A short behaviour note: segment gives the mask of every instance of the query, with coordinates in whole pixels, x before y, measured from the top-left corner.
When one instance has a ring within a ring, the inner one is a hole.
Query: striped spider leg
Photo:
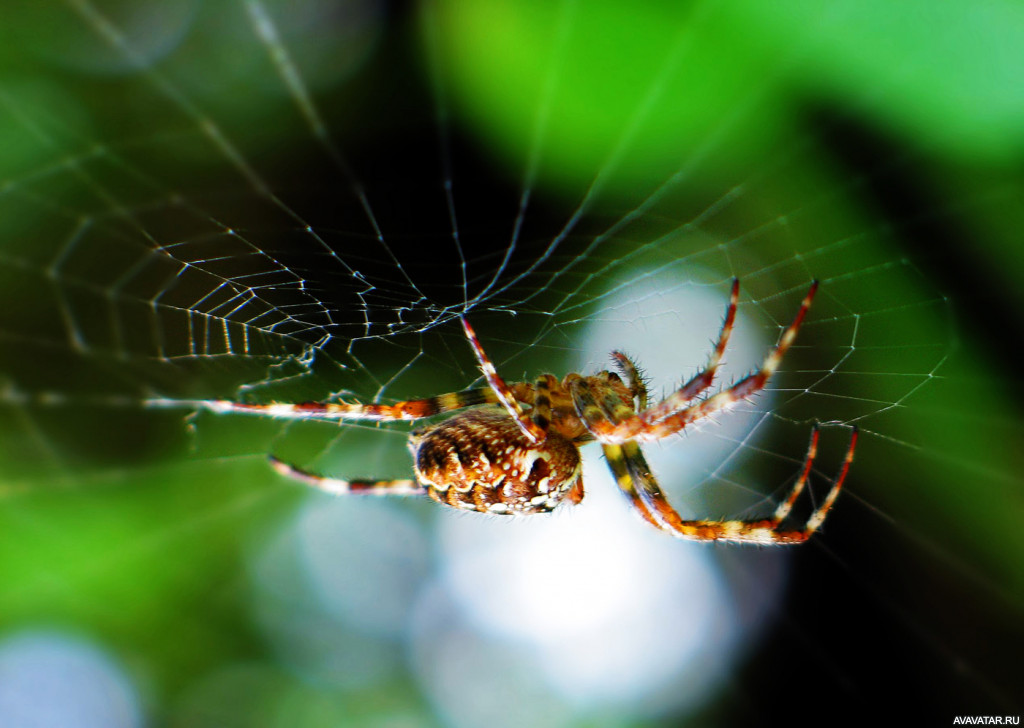
[[[662,524],[652,511],[650,505],[633,484],[638,481],[643,484],[652,483],[655,490],[660,491],[652,476],[638,444],[633,441],[620,444],[602,444],[604,455],[617,484],[630,500],[633,507],[646,520],[656,527],[663,528]],[[716,345],[706,366],[698,372],[678,390],[661,402],[658,406],[670,412],[686,404],[712,384],[725,351],[734,326],[739,294],[739,280],[734,277],[731,290],[729,303]],[[616,366],[625,378],[637,411],[648,410],[648,392],[636,364],[624,352],[612,351],[612,357]],[[626,407],[613,394],[601,409],[591,409],[590,414],[616,423],[635,414],[634,408]],[[581,402],[581,394],[575,395],[575,402]],[[647,473],[647,478],[638,477],[636,473]],[[579,413],[585,422],[585,413]]]
[[[279,404],[269,405],[237,405],[250,412],[260,412],[264,406],[276,417],[295,418],[390,421],[395,420],[415,420],[498,401],[490,387],[451,393],[420,400],[403,401],[390,405],[350,403],[305,403],[294,405]],[[323,491],[337,495],[352,494],[404,496],[422,496],[428,494],[427,487],[416,479],[376,480],[349,480],[320,475],[285,462],[272,455],[268,457],[274,469],[282,475]]]
[[[725,318],[720,331],[717,342],[707,365],[675,392],[650,409],[648,407],[646,391],[641,389],[643,395],[642,399],[638,399],[637,409],[651,422],[656,422],[676,412],[690,402],[695,397],[712,385],[732,333],[734,327],[739,295],[739,280],[734,277]],[[637,377],[635,364],[619,351],[611,353],[617,365],[627,378],[631,388],[636,389]]]
[[[489,386],[414,400],[402,401],[392,404],[333,402],[320,402],[253,404],[219,400],[205,401],[200,404],[213,411],[253,414],[285,419],[335,420],[342,421],[412,421],[482,405],[497,403],[499,399]],[[427,495],[427,488],[414,479],[382,480],[346,480],[319,475],[285,462],[272,455],[268,457],[274,469],[280,474],[332,494],[403,495]]]
[[[758,369],[732,386],[694,404],[678,401],[685,390],[692,389],[692,382],[658,404],[614,422],[607,418],[594,420],[588,428],[598,441],[608,444],[621,444],[629,440],[650,441],[662,439],[681,430],[691,423],[714,414],[751,397],[763,389],[767,382],[777,369],[783,357],[794,341],[818,288],[818,282],[814,281],[804,298],[794,319],[784,331],[779,342]],[[707,387],[699,387],[695,394]],[[717,359],[713,359],[713,364],[717,367]]]
[[[609,466],[623,490],[644,519],[659,529],[679,538],[702,541],[721,541],[767,545],[804,543],[819,529],[836,500],[851,466],[857,439],[857,429],[853,429],[848,447],[838,474],[824,500],[814,511],[801,529],[782,529],[782,524],[809,480],[818,447],[819,429],[816,425],[812,430],[811,441],[798,479],[770,518],[754,520],[684,520],[668,502],[658,484],[637,443],[629,442],[622,445],[605,445],[604,450]]]

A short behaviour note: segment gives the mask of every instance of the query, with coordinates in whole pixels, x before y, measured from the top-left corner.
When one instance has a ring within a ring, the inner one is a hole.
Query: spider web
[[[862,436],[851,484],[809,556],[720,553],[726,572],[785,571],[790,559],[807,559],[752,597],[759,580],[729,581],[745,629],[717,668],[744,698],[732,713],[714,704],[729,688],[673,699],[678,670],[655,696],[627,690],[613,702],[623,722],[658,714],[668,721],[708,709],[738,720],[801,681],[801,703],[823,707],[836,689],[874,696],[923,655],[929,663],[905,689],[905,710],[994,714],[1020,712],[1010,660],[1000,644],[1020,645],[1019,456],[1003,445],[1022,433],[1002,390],[1019,394],[996,367],[972,353],[1001,322],[990,307],[984,323],[958,326],[953,317],[980,311],[968,273],[914,246],[918,236],[966,215],[1005,206],[1014,188],[989,181],[958,195],[885,208],[891,191],[922,173],[942,139],[923,140],[923,151],[882,143],[837,111],[808,109],[800,127],[750,155],[727,153],[756,120],[779,123],[772,100],[789,73],[812,62],[809,47],[791,47],[737,94],[696,144],[651,152],[644,139],[656,132],[675,77],[700,48],[694,34],[719,6],[699,4],[662,47],[601,153],[575,168],[559,146],[563,99],[574,74],[574,38],[587,30],[583,9],[566,2],[542,42],[537,89],[511,143],[490,142],[478,123],[486,115],[466,100],[450,7],[428,3],[396,22],[371,3],[328,8],[309,1],[293,13],[256,0],[213,8],[198,4],[104,5],[68,0],[35,46],[12,46],[44,71],[0,79],[0,115],[8,147],[0,174],[0,397],[4,511],[5,630],[41,620],[92,631],[115,653],[140,642],[161,688],[180,715],[217,702],[183,676],[182,663],[219,679],[255,644],[237,630],[197,656],[154,637],[143,605],[111,618],[107,600],[140,594],[144,604],[186,593],[201,613],[186,625],[202,636],[228,615],[253,614],[257,624],[279,624],[282,603],[315,626],[324,615],[260,590],[281,551],[248,558],[256,542],[287,543],[320,527],[314,515],[291,537],[279,526],[305,494],[279,483],[265,466],[267,452],[325,473],[407,478],[406,427],[281,421],[204,413],[197,403],[213,398],[257,402],[350,399],[389,402],[477,386],[481,379],[456,319],[465,314],[505,380],[606,368],[608,350],[622,349],[640,361],[656,395],[667,394],[706,362],[734,276],[742,282],[737,328],[721,380],[727,385],[760,364],[814,278],[821,289],[797,341],[765,393],[648,451],[670,498],[684,514],[758,518],[782,497],[800,469],[811,424],[825,423],[812,503],[837,467],[854,424]],[[401,708],[463,726],[482,719],[430,674],[473,630],[445,632],[430,620],[482,573],[445,558],[466,528],[487,532],[505,525],[391,501],[375,511],[400,543],[428,551],[429,538],[393,512],[456,523],[431,566],[404,552],[393,556],[393,576],[353,582],[367,596],[331,625],[346,637],[316,663],[350,704],[413,682],[425,697],[397,699]],[[599,674],[533,694],[533,713],[553,725],[585,719]],[[432,604],[413,621],[412,634],[443,634],[448,643],[413,641],[405,668],[385,618],[392,603]],[[928,612],[946,600],[963,604],[965,621],[987,621],[980,647],[955,617]],[[280,627],[268,630],[264,664],[295,664]],[[847,108],[876,108],[899,92],[896,79],[855,97]],[[453,572],[454,596],[414,590],[432,570]],[[483,645],[513,685],[524,666],[485,639]],[[799,654],[810,668],[767,677],[779,652]],[[587,470],[588,499],[611,487],[599,464]],[[857,641],[891,650],[891,665],[875,665]],[[27,6],[13,13],[15,30],[39,20]],[[553,516],[554,528],[572,527],[574,513]],[[517,622],[495,628],[525,641]],[[824,30],[840,20],[825,13],[814,21]],[[365,541],[380,536],[345,521]],[[233,586],[200,598],[219,579]],[[247,567],[256,586],[238,586]],[[191,559],[209,562],[192,575]]]

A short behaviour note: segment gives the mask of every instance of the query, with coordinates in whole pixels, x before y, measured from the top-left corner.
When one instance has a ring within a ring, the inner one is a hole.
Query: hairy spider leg
[[[791,324],[785,329],[778,344],[766,358],[761,367],[729,388],[663,418],[651,415],[660,413],[660,403],[640,413],[623,420],[616,424],[607,421],[596,423],[593,433],[600,442],[610,444],[620,444],[628,440],[650,441],[664,438],[681,430],[694,421],[705,418],[753,395],[762,389],[777,369],[783,357],[795,339],[818,288],[818,282],[814,281]]]
[[[427,489],[412,479],[372,481],[360,480],[345,480],[318,475],[284,462],[273,456],[268,456],[272,467],[280,474],[325,492],[337,495],[357,494],[376,495],[417,496],[426,495]]]
[[[624,459],[624,464],[635,486],[634,490],[647,510],[640,510],[644,518],[659,528],[677,537],[690,540],[783,545],[804,543],[820,528],[843,486],[853,459],[858,431],[854,429],[847,452],[838,474],[823,504],[810,517],[802,530],[785,530],[778,528],[807,482],[813,457],[809,454],[801,473],[789,496],[777,509],[772,518],[763,520],[684,520],[666,499],[636,443],[627,443],[621,447],[632,446],[633,450]],[[816,450],[816,434],[812,439]]]
[[[808,481],[813,464],[817,454],[820,429],[816,424],[812,429],[811,438],[800,475],[788,494],[787,498],[779,504],[771,520],[778,526],[789,514],[795,502],[805,487]]]
[[[469,323],[465,318],[460,318],[464,332],[476,356],[479,365],[490,387],[494,392],[499,402],[518,424],[519,428],[530,443],[536,445],[546,440],[546,431],[540,427],[524,413],[514,395],[508,386],[497,373],[492,363],[487,356]]]
[[[727,346],[734,326],[739,296],[739,280],[734,277],[725,317],[714,349],[705,368],[699,371],[678,390],[661,402],[647,414],[655,421],[680,409],[701,392],[710,387],[713,382]],[[637,398],[638,410],[648,410],[648,394],[639,370],[629,357],[620,351],[613,351],[611,355],[617,367],[626,378],[630,388]]]
[[[769,521],[707,521],[683,520],[664,495],[638,443],[630,441],[620,444],[602,445],[609,467],[619,486],[643,518],[659,529],[677,537],[700,541],[718,540],[749,541],[765,543],[792,542],[772,536],[776,525]],[[632,410],[611,391],[597,393],[592,385],[581,380],[573,383],[572,394],[579,416],[589,431],[604,421],[616,422],[632,414]]]
[[[600,389],[600,398],[595,392],[594,384],[581,379],[570,381],[571,395],[578,415],[586,428],[591,431],[594,423],[608,421],[617,422],[634,414],[634,410],[609,388]],[[659,529],[665,528],[636,489],[633,465],[639,460],[649,472],[638,444],[631,441],[620,444],[603,444],[602,448],[609,467],[620,489],[629,499],[632,505],[644,519]],[[630,388],[637,400],[643,402],[646,398],[646,392],[635,366],[626,356],[622,357],[629,369],[625,371]],[[638,393],[636,386],[642,387]]]
[[[606,461],[620,489],[629,499],[632,506],[641,516],[646,521],[657,528],[663,529],[663,525],[658,521],[639,494],[635,486],[628,462],[640,455],[639,445],[633,442],[628,442],[621,445],[602,445]]]
[[[607,463],[619,487],[630,500],[631,504],[645,520],[660,530],[680,536],[680,527],[685,528],[684,523],[665,498],[637,442],[628,441],[620,444],[602,444]],[[593,385],[582,380],[577,380],[571,383],[571,392],[578,416],[591,433],[600,422],[618,422],[633,415],[633,410],[627,405],[610,389],[601,392],[598,396]]]
[[[699,371],[677,390],[644,414],[648,421],[657,421],[678,411],[689,403],[692,399],[712,385],[722,360],[734,327],[739,297],[739,279],[734,277],[725,317],[714,349],[704,369]]]
[[[623,352],[617,350],[611,352],[611,356],[620,373],[625,377],[627,386],[632,393],[640,410],[647,409],[648,393],[642,374],[636,364]]]
[[[822,504],[809,518],[803,532],[805,540],[818,530],[835,502],[846,478],[853,460],[859,433],[858,429],[855,425],[852,429],[849,445],[838,475],[835,480],[833,485]]]
[[[417,400],[401,401],[394,404],[330,402],[279,403],[255,404],[222,400],[204,400],[196,403],[204,408],[220,413],[247,413],[286,419],[389,421],[401,420],[410,421],[482,404],[496,404],[500,401],[491,387],[481,387]]]
[[[570,393],[577,413],[586,428],[590,430],[590,423],[610,418],[623,417],[633,414],[634,410],[626,404],[609,388],[602,392],[600,404],[591,385],[580,377],[569,380]],[[627,462],[639,453],[639,446],[632,442],[620,444],[606,444],[602,446],[606,461],[620,489],[629,499],[631,504],[644,519],[659,529],[663,528],[637,492]],[[613,352],[613,356],[625,376],[630,390],[639,402],[646,401],[647,393],[638,370],[633,362],[624,354]]]

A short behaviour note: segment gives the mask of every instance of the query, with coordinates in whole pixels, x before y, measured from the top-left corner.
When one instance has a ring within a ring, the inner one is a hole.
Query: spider
[[[453,508],[496,514],[531,514],[551,511],[562,502],[580,503],[584,495],[579,447],[590,440],[599,442],[616,483],[648,523],[678,538],[780,545],[805,542],[822,524],[837,497],[852,463],[857,437],[854,427],[845,458],[826,498],[799,530],[781,527],[808,481],[818,448],[819,430],[815,425],[798,479],[770,518],[759,520],[684,520],[667,501],[641,451],[640,442],[661,440],[761,392],[794,340],[819,285],[814,281],[794,318],[759,368],[730,387],[699,399],[711,387],[734,326],[740,283],[734,278],[725,319],[707,365],[673,393],[653,405],[636,364],[621,351],[610,354],[618,372],[604,371],[588,376],[570,372],[560,382],[553,374],[541,374],[532,382],[505,383],[495,369],[466,318],[460,320],[488,386],[421,399],[388,404],[318,402],[262,404],[209,401],[204,405],[219,412],[246,412],[293,419],[362,420],[384,421],[415,420],[453,412],[447,419],[412,430],[408,444],[414,460],[414,479],[375,481],[338,479],[314,474],[271,456],[271,463],[279,473],[330,493],[427,496]]]

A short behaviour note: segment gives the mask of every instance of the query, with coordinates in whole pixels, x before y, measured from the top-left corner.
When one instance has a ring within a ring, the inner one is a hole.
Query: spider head
[[[544,441],[537,444],[530,443],[515,422],[503,409],[493,406],[484,406],[466,410],[437,424],[415,431],[410,440],[417,479],[428,488],[428,493],[434,500],[457,508],[503,514],[542,512],[552,510],[579,481],[581,469],[579,452],[575,445],[556,432],[549,431]]]

